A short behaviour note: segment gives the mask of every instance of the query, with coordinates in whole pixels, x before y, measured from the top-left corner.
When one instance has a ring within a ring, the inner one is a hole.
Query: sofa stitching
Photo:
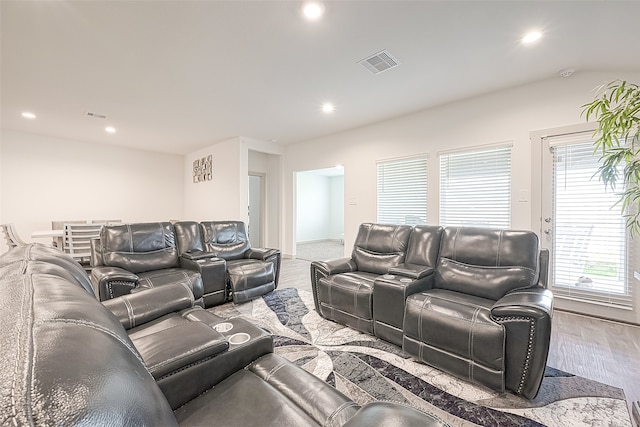
[[[351,407],[358,406],[359,408],[359,406],[356,402],[350,401],[352,402],[345,402],[342,404],[331,413],[327,418],[323,424],[323,426],[331,426],[333,422],[334,419],[343,411]]]
[[[126,224],[127,228],[129,237],[129,248],[130,252],[133,252],[133,238],[130,224]]]
[[[281,362],[275,366],[268,371],[264,381],[269,382],[272,376],[284,366],[286,365],[286,362]]]
[[[469,340],[468,344],[469,348],[469,358],[471,362],[469,365],[469,369],[468,373],[469,377],[473,382],[474,378],[474,370],[475,362],[474,347],[474,343],[475,325],[477,324],[477,320],[480,310],[479,308],[476,308],[472,316],[470,328],[469,333]]]
[[[134,328],[136,326],[135,321],[133,310],[133,308],[127,298],[122,298],[122,300],[126,308],[129,321],[129,326],[130,328]]]

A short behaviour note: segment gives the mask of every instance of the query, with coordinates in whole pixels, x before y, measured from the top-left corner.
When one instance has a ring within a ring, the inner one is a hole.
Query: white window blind
[[[425,224],[427,219],[427,156],[377,162],[377,222],[389,224]]]
[[[439,223],[444,226],[479,226],[493,228],[509,228],[511,211],[511,145],[460,152],[444,153],[440,154],[440,218]]]
[[[594,154],[590,133],[568,137],[547,138],[553,158],[552,231],[552,289],[557,296],[571,299],[624,307],[632,307],[631,282],[633,278],[630,263],[631,241],[625,226],[625,220],[619,206],[614,206],[620,197],[618,193],[606,188],[596,175],[599,165],[599,155]]]

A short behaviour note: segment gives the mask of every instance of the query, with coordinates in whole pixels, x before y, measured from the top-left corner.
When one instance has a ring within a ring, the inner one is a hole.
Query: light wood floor
[[[630,411],[632,402],[640,400],[640,327],[597,319],[556,310],[553,317],[552,334],[548,365],[584,377],[624,389]],[[298,259],[283,259],[279,287],[293,287],[311,292],[309,261]]]

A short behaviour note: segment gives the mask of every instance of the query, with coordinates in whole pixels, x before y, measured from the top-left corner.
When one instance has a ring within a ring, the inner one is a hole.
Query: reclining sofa
[[[209,307],[223,303],[231,299],[236,303],[242,303],[276,289],[279,276],[280,252],[276,249],[251,249],[243,223],[234,221],[206,222],[201,223],[186,221],[173,224],[169,222],[106,225],[101,229],[100,238],[92,242],[92,264],[91,277],[95,292],[101,301],[143,290],[174,283],[184,283],[190,287],[198,305]]]
[[[397,345],[416,359],[456,376],[501,392],[508,390],[530,399],[536,396],[543,378],[550,343],[553,295],[546,287],[548,264],[548,250],[540,250],[537,235],[530,231],[496,230],[467,227],[388,225],[365,223],[360,226],[351,257],[324,262],[316,261],[311,264],[311,280],[316,310],[324,317],[378,337]]]
[[[400,404],[373,402],[362,407],[316,377],[273,353],[272,336],[241,318],[221,319],[198,306],[188,285],[177,283],[116,297],[101,304],[95,297],[90,279],[76,261],[53,248],[32,244],[13,249],[0,257],[0,321],[3,327],[0,333],[0,419],[7,425],[175,426],[371,426],[437,426],[446,425],[433,416]]]

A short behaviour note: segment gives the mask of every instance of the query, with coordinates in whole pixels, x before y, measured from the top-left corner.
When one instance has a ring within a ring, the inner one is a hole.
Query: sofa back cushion
[[[352,253],[352,258],[355,262],[359,271],[380,274],[384,274],[388,272],[389,268],[399,265],[405,261],[407,246],[412,227],[408,225],[392,225],[365,223],[360,225]]]
[[[218,257],[228,260],[241,259],[245,257],[245,253],[250,249],[250,243],[247,236],[245,224],[240,221],[206,221],[201,223],[202,230],[205,244],[205,251],[214,253]]]
[[[101,231],[100,241],[103,263],[108,266],[119,267],[137,274],[143,272],[178,267],[178,255],[175,240],[175,234],[173,226],[170,222],[158,222],[156,223],[144,223],[113,225],[104,225]]]
[[[168,404],[156,382],[147,370],[125,331],[115,317],[92,295],[76,283],[56,274],[46,265],[50,259],[48,254],[34,250],[32,245],[26,245],[0,257],[0,307],[0,321],[3,325],[0,335],[0,382],[4,387],[0,397],[0,419],[16,425],[123,425],[175,425],[176,421]],[[60,252],[60,258],[75,262]],[[53,267],[60,267],[59,261]]]
[[[408,244],[405,263],[420,265],[433,268],[435,269],[437,262],[443,228],[439,226],[420,225],[416,225],[411,232]]]
[[[500,230],[468,227],[446,227],[443,232],[434,287],[460,292],[496,301],[510,291],[536,286],[538,278],[538,266],[539,244],[537,235],[530,231]]]
[[[194,221],[180,221],[175,223],[174,224],[174,228],[176,237],[176,241],[179,255],[190,252],[200,252],[204,251],[205,246],[201,228],[199,223]]]

